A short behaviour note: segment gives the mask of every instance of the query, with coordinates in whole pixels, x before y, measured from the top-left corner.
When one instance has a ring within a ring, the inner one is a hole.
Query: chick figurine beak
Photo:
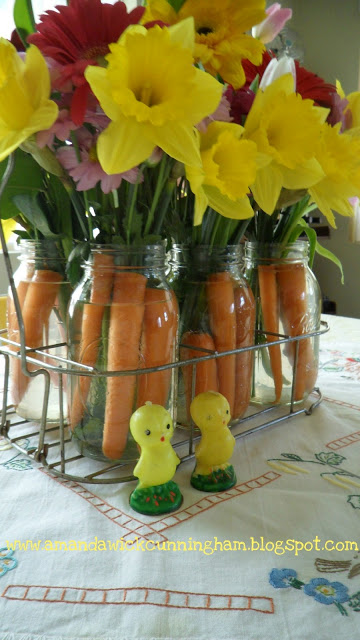
[[[181,505],[183,498],[178,486],[172,479],[180,461],[170,443],[173,432],[173,423],[169,412],[162,406],[146,402],[144,406],[138,408],[130,418],[130,430],[134,439],[141,447],[140,459],[136,465],[133,473],[139,480],[137,487],[130,495],[130,506],[137,512],[148,515],[157,515],[171,512],[177,509]]]
[[[194,398],[190,406],[191,417],[201,432],[201,440],[195,449],[196,465],[191,477],[191,485],[200,491],[215,492],[224,491],[235,485],[236,479],[234,468],[228,461],[232,455],[235,444],[235,440],[228,427],[231,418],[228,400],[222,394],[212,391],[208,391],[199,394]]]

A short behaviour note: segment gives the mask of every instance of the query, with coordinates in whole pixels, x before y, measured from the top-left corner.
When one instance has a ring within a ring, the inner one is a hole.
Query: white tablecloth
[[[195,462],[181,463],[175,477],[185,498],[182,506],[175,514],[155,518],[138,515],[127,504],[135,483],[116,485],[92,485],[54,478],[38,464],[0,442],[0,640],[125,640],[158,639],[287,640],[340,638],[358,640],[360,636],[360,551],[360,471],[360,320],[327,316],[331,332],[321,337],[321,365],[318,383],[325,398],[311,416],[302,415],[237,441],[232,461],[237,472],[237,485],[225,493],[209,494],[194,490],[188,482]],[[16,549],[8,551],[8,543],[15,544]],[[165,548],[154,548],[157,541]]]

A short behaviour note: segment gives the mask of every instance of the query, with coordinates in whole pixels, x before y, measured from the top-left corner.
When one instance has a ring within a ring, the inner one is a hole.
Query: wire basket
[[[6,329],[0,331],[0,353],[4,360],[3,398],[1,411],[0,434],[15,449],[39,463],[52,475],[75,481],[96,484],[118,483],[133,480],[133,465],[127,463],[100,463],[78,454],[71,442],[68,426],[64,418],[63,394],[65,376],[103,376],[142,375],[156,371],[184,366],[182,362],[178,361],[158,367],[131,371],[111,371],[99,372],[94,368],[75,362],[52,353],[56,348],[65,344],[51,344],[39,349],[30,349],[25,346],[24,324],[2,226],[0,220],[0,237],[10,288],[12,292],[19,328],[20,342],[11,341],[6,336]],[[230,423],[234,438],[239,439],[302,414],[310,415],[321,402],[322,397],[319,388],[314,389],[315,398],[309,398],[300,409],[294,400],[296,378],[294,373],[292,381],[291,403],[287,406],[272,405],[259,409],[250,406],[245,416]],[[37,424],[18,417],[13,406],[8,404],[10,358],[20,359],[22,372],[29,377],[44,376],[44,394],[40,422]],[[201,437],[192,422],[186,430],[178,422],[172,444],[182,462],[194,458],[194,444]],[[236,349],[220,353],[199,351],[199,357],[186,360],[186,366],[193,365],[193,393],[195,389],[196,364],[205,359],[219,358],[244,352],[267,348],[269,344],[265,342],[254,346]],[[271,345],[295,342],[294,371],[296,373],[300,341],[320,335],[329,330],[326,322],[321,322],[321,328],[317,331],[295,337],[279,334],[274,334],[277,338]],[[59,420],[57,425],[47,424],[47,418],[51,377],[58,376],[59,406]],[[0,197],[12,168],[13,159],[11,157],[0,187]],[[31,371],[29,365],[40,367],[36,355],[41,355],[41,367]]]

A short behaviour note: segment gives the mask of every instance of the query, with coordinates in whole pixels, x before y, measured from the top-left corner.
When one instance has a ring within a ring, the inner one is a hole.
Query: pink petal
[[[269,6],[268,17],[263,22],[253,28],[252,35],[260,40],[265,44],[271,42],[283,28],[286,23],[292,16],[292,9],[281,9],[279,3],[276,3],[277,7],[273,9]]]

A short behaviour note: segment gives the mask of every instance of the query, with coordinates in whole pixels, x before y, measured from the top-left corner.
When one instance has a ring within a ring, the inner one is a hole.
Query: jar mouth
[[[273,242],[265,243],[254,241],[245,241],[245,260],[255,260],[258,262],[265,261],[268,263],[272,261],[307,261],[309,256],[310,244],[307,239],[299,239],[294,242],[285,244]]]
[[[91,244],[89,257],[83,261],[84,267],[88,269],[94,268],[94,263],[99,255],[106,256],[109,260],[105,263],[101,262],[101,270],[106,269],[127,268],[131,269],[154,268],[164,268],[166,257],[166,242],[164,241],[155,244],[137,245],[97,244]]]

